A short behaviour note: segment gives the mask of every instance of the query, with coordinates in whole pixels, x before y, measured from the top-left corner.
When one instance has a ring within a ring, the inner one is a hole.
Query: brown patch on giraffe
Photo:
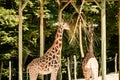
[[[56,58],[57,61],[59,59],[57,55]]]
[[[55,59],[55,55],[53,55],[53,59]]]
[[[54,64],[57,64],[57,61],[55,60]]]
[[[58,49],[58,45],[57,44],[55,48]]]
[[[48,57],[46,57],[47,62],[48,61]]]
[[[56,44],[58,44],[58,40],[57,39]]]
[[[59,50],[55,48],[55,52],[57,52]]]
[[[59,39],[59,41],[62,41],[62,39]]]
[[[54,49],[50,52],[55,53]]]
[[[47,68],[47,65],[45,65],[45,68]]]
[[[60,37],[62,37],[61,33],[59,36]]]
[[[51,62],[49,62],[48,65],[49,67],[51,64]]]
[[[51,55],[53,54],[49,53],[50,56],[53,56]]]
[[[49,61],[53,58],[49,57]]]
[[[42,62],[45,62],[45,59],[43,59]]]
[[[59,52],[58,50],[57,55],[60,55],[60,51]]]
[[[62,47],[62,44],[60,42],[59,47]]]

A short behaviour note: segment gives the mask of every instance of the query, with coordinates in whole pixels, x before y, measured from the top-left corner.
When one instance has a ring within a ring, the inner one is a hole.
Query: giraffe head
[[[70,27],[68,23],[64,20],[63,20],[59,23],[59,27],[60,25],[63,29],[68,30],[70,29]]]

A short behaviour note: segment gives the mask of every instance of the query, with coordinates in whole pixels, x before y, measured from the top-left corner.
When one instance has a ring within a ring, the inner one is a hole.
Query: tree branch
[[[27,1],[22,5],[21,11],[23,11],[23,10],[26,6],[29,0],[25,0]]]
[[[101,7],[99,3],[95,0],[94,1],[101,10]]]
[[[61,9],[62,12],[69,4],[72,0],[68,0],[70,1],[66,3]]]
[[[60,0],[57,0],[58,5],[60,6]]]

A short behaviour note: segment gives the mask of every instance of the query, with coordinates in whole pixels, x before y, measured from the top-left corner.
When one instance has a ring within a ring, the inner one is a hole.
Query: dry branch
[[[23,11],[23,10],[26,6],[29,0],[25,0],[27,1],[22,5],[21,11]]]

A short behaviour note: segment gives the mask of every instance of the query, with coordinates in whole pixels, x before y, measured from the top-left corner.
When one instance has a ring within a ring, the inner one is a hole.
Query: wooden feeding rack
[[[60,2],[66,2],[71,1],[69,0],[60,0]],[[84,1],[90,2],[94,2],[94,0],[86,0]],[[77,2],[77,0],[71,0],[72,3],[73,2]],[[105,0],[108,1],[119,1],[117,0]],[[96,0],[97,2],[101,2],[103,0]],[[83,0],[81,0],[81,1],[82,1]]]
[[[67,2],[71,0],[60,0],[60,2]],[[70,1],[72,2],[76,2],[78,0],[72,0]]]

